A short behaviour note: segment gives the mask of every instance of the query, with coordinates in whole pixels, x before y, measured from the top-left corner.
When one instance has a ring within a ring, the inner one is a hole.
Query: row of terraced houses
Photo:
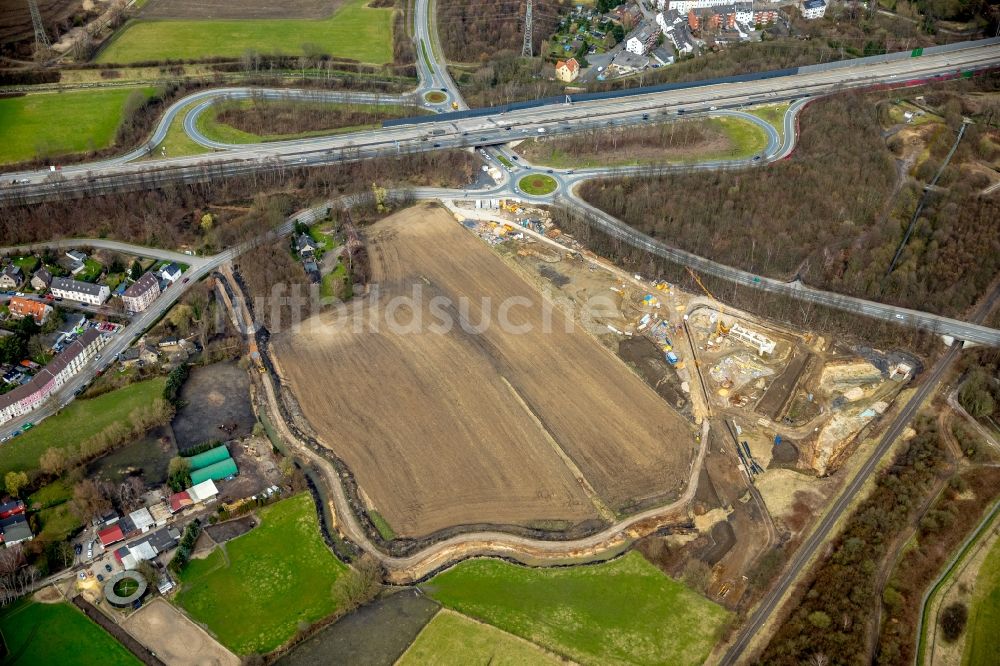
[[[28,382],[7,393],[0,396],[0,423],[28,414],[84,367],[109,340],[95,328],[90,328],[62,351]]]

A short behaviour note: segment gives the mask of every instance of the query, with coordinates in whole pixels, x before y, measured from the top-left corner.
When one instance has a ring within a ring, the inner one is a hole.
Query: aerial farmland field
[[[486,663],[496,666],[554,666],[563,662],[559,658],[546,652],[539,647],[487,624],[475,621],[449,610],[442,610],[433,618],[398,662],[398,666],[417,666],[423,664],[434,664],[440,666],[459,666],[471,663]]]
[[[725,610],[671,579],[635,551],[609,563],[579,567],[540,569],[524,567],[493,559],[468,560],[438,575],[423,585],[424,592],[449,608],[492,625],[584,664],[606,664],[611,663],[692,665],[703,663],[720,635],[728,615]]]
[[[159,0],[135,20],[126,25],[98,55],[99,62],[124,64],[147,61],[217,57],[241,57],[249,50],[271,55],[300,55],[309,50],[372,64],[391,62],[393,55],[392,21],[393,9],[368,7],[369,0],[346,0],[342,3],[294,2],[289,10],[276,13],[275,9],[283,10],[284,5],[254,0],[248,2],[204,5],[184,0]]]
[[[441,209],[418,207],[389,217],[367,229],[373,281],[379,285],[378,305],[363,299],[346,312],[334,310],[306,320],[300,328],[276,334],[272,343],[280,371],[320,440],[345,460],[374,506],[399,536],[420,536],[449,526],[476,523],[513,524],[572,523],[626,511],[640,501],[654,502],[676,496],[683,487],[695,444],[690,427],[626,366],[546,301],[481,241],[467,232]],[[412,295],[414,286],[423,291],[419,304],[399,308],[397,322],[413,324],[418,316],[426,324],[393,331],[387,324],[375,332],[354,326],[355,321],[387,316],[397,297]],[[507,312],[511,326],[492,325],[477,333],[469,326],[503,303],[521,303]],[[432,299],[444,303],[444,314],[457,323],[446,331],[435,329]],[[551,317],[551,332],[545,332],[545,316]]]
[[[0,143],[0,163],[11,163],[37,158],[106,148],[113,143],[127,98],[137,90],[147,96],[154,91],[150,88],[65,91],[57,93],[42,93],[10,97],[0,100],[0,125],[3,129],[3,139]]]
[[[182,587],[175,600],[194,619],[208,628],[222,644],[239,654],[271,651],[294,635],[300,623],[311,623],[333,612],[336,607],[331,591],[334,582],[347,568],[327,549],[320,535],[314,506],[309,495],[302,493],[260,510],[261,526],[215,549],[207,558],[192,561],[181,574]]]

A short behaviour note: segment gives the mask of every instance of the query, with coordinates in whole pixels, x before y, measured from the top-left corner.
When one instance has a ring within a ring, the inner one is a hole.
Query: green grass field
[[[747,112],[764,120],[773,126],[777,131],[782,140],[784,136],[784,117],[790,105],[789,103],[761,106],[752,109],[748,109]]]
[[[239,654],[261,653],[273,650],[288,640],[296,633],[299,623],[311,623],[332,613],[336,607],[332,594],[332,585],[346,567],[329,552],[320,535],[314,506],[308,493],[303,493],[260,510],[262,524],[250,532],[225,544],[225,554],[218,548],[206,559],[192,561],[181,575],[182,588],[176,600],[196,621],[203,623],[228,647]]]
[[[966,641],[962,661],[963,666],[984,666],[995,663],[997,652],[1000,647],[1000,540],[993,544],[977,576],[973,601],[969,611],[969,618],[966,630]]]
[[[0,451],[0,477],[12,470],[25,471],[37,468],[39,456],[50,447],[64,448],[76,445],[95,434],[114,422],[126,420],[130,412],[140,406],[147,405],[153,400],[162,396],[165,380],[161,377],[142,382],[87,400],[76,400],[58,414],[41,421],[33,429],[5,443]]]
[[[557,182],[552,177],[541,174],[533,174],[521,178],[518,183],[518,188],[528,194],[535,195],[544,195],[549,194],[555,190],[557,186]]]
[[[188,111],[200,102],[194,102],[182,108],[171,123],[164,138],[144,160],[160,159],[194,155],[210,152],[212,150],[193,141],[186,133],[183,128],[184,118]]]
[[[591,664],[623,663],[642,664],[702,664],[718,639],[729,613],[662,573],[634,551],[609,563],[568,568],[534,569],[516,566],[503,561],[482,559],[466,561],[442,573],[422,586],[425,592],[449,608],[485,622],[582,663]]]
[[[384,517],[376,511],[372,510],[368,512],[369,516],[382,538],[386,541],[391,541],[396,538],[396,534]]]
[[[42,527],[40,536],[45,542],[63,541],[74,531],[81,526],[81,522],[72,511],[71,506],[68,502],[54,507],[42,510],[37,514]]]
[[[448,610],[440,610],[425,627],[395,666],[417,666],[425,664],[433,664],[437,666],[463,666],[467,664],[489,664],[493,666],[515,666],[556,665],[564,662],[535,645],[489,625],[480,623]]]
[[[0,123],[3,139],[0,143],[0,163],[10,163],[28,160],[43,156],[52,156],[106,148],[112,144],[121,119],[126,100],[134,91],[139,90],[148,95],[153,93],[152,88],[89,90],[54,93],[40,93],[0,99]]]
[[[99,663],[103,666],[130,666],[142,664],[126,648],[74,607],[66,603],[46,604],[23,600],[4,610],[0,618],[0,628],[9,653],[2,663],[19,665],[44,664],[67,666],[82,666]]]
[[[331,56],[354,59],[365,63],[382,64],[390,62],[393,56],[392,8],[367,8],[368,0],[349,0],[330,17],[323,20],[291,19],[256,20],[135,20],[129,23],[98,56],[97,61],[123,64],[174,59],[194,59],[218,56],[238,58],[250,49],[265,54],[299,55],[303,53],[303,45],[312,44]]]

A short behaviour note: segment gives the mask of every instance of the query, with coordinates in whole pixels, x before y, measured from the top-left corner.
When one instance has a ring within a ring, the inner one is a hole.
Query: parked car
[[[111,564],[105,564],[105,570],[110,573],[111,572],[113,571]]]
[[[101,574],[97,574],[97,579],[99,582],[103,582],[104,578],[105,577]]]

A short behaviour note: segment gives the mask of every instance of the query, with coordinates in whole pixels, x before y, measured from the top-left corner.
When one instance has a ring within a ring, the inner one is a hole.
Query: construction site
[[[448,206],[462,225],[489,245],[527,280],[613,352],[679,414],[694,425],[708,418],[711,424],[709,446],[690,512],[694,529],[677,531],[667,537],[652,537],[651,556],[672,574],[682,575],[694,565],[707,568],[705,594],[732,607],[738,605],[761,556],[775,544],[801,538],[842,481],[839,469],[850,466],[852,453],[878,429],[882,417],[921,368],[920,360],[899,351],[852,347],[807,331],[796,331],[721,304],[692,271],[701,293],[689,293],[672,284],[628,273],[591,252],[552,224],[548,211],[502,200],[476,204],[456,203]]]

